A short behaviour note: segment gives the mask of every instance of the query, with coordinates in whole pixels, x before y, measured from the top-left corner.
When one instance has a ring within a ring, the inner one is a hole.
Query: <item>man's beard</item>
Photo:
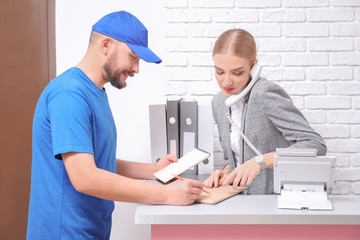
[[[120,78],[122,73],[129,77],[133,77],[134,75],[134,73],[130,71],[122,70],[124,71],[113,71],[110,63],[114,63],[116,56],[115,52],[114,54],[110,56],[103,66],[106,76],[105,76],[108,82],[110,82],[111,85],[119,89],[126,87],[126,82],[121,82]]]
[[[111,85],[119,89],[121,89],[125,87],[126,86],[126,82],[122,83],[120,80],[120,78],[122,71],[118,71],[116,72],[112,71],[111,67],[109,62],[106,62],[103,67],[103,70],[104,68],[106,74],[106,78]]]

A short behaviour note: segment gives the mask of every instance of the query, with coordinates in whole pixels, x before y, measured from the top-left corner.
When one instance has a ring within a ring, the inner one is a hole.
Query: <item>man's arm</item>
[[[157,204],[185,205],[193,203],[201,192],[203,186],[201,182],[192,180],[180,181],[176,181],[167,185],[153,184],[132,179],[97,168],[92,154],[84,153],[77,153],[72,152],[68,153],[62,154],[64,164],[72,184],[77,191],[93,196],[104,199],[116,201]]]
[[[155,179],[154,175],[153,174],[173,162],[177,162],[178,160],[175,155],[165,155],[155,164],[147,163],[143,163],[133,162],[117,159],[117,167],[116,172],[121,175],[127,177],[135,179]]]
[[[155,168],[155,164],[147,163],[143,163],[133,162],[117,159],[117,162],[116,173],[123,176],[135,179],[155,179],[153,175],[156,171]]]

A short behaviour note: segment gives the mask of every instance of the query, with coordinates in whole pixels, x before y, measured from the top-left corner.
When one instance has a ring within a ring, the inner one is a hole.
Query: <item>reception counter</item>
[[[135,224],[151,224],[151,235],[153,240],[203,239],[321,239],[360,239],[360,196],[356,195],[329,195],[335,210],[329,211],[293,210],[277,209],[277,195],[238,195],[214,205],[194,204],[187,206],[147,205],[138,205],[135,214]]]

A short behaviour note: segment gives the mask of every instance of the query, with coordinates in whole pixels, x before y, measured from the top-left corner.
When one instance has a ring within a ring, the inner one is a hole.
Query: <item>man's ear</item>
[[[111,38],[104,38],[101,42],[101,50],[105,55],[109,55],[107,54],[111,51],[110,50],[111,45],[113,42]]]

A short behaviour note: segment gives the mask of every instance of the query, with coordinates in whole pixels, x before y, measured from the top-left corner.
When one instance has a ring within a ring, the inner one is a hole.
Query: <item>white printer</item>
[[[332,156],[317,156],[317,149],[303,149],[277,148],[274,160],[274,193],[281,193],[278,197],[278,208],[291,209],[325,210],[333,210],[332,202],[328,199],[328,193],[331,193],[332,188],[334,181],[334,174],[336,157]]]

